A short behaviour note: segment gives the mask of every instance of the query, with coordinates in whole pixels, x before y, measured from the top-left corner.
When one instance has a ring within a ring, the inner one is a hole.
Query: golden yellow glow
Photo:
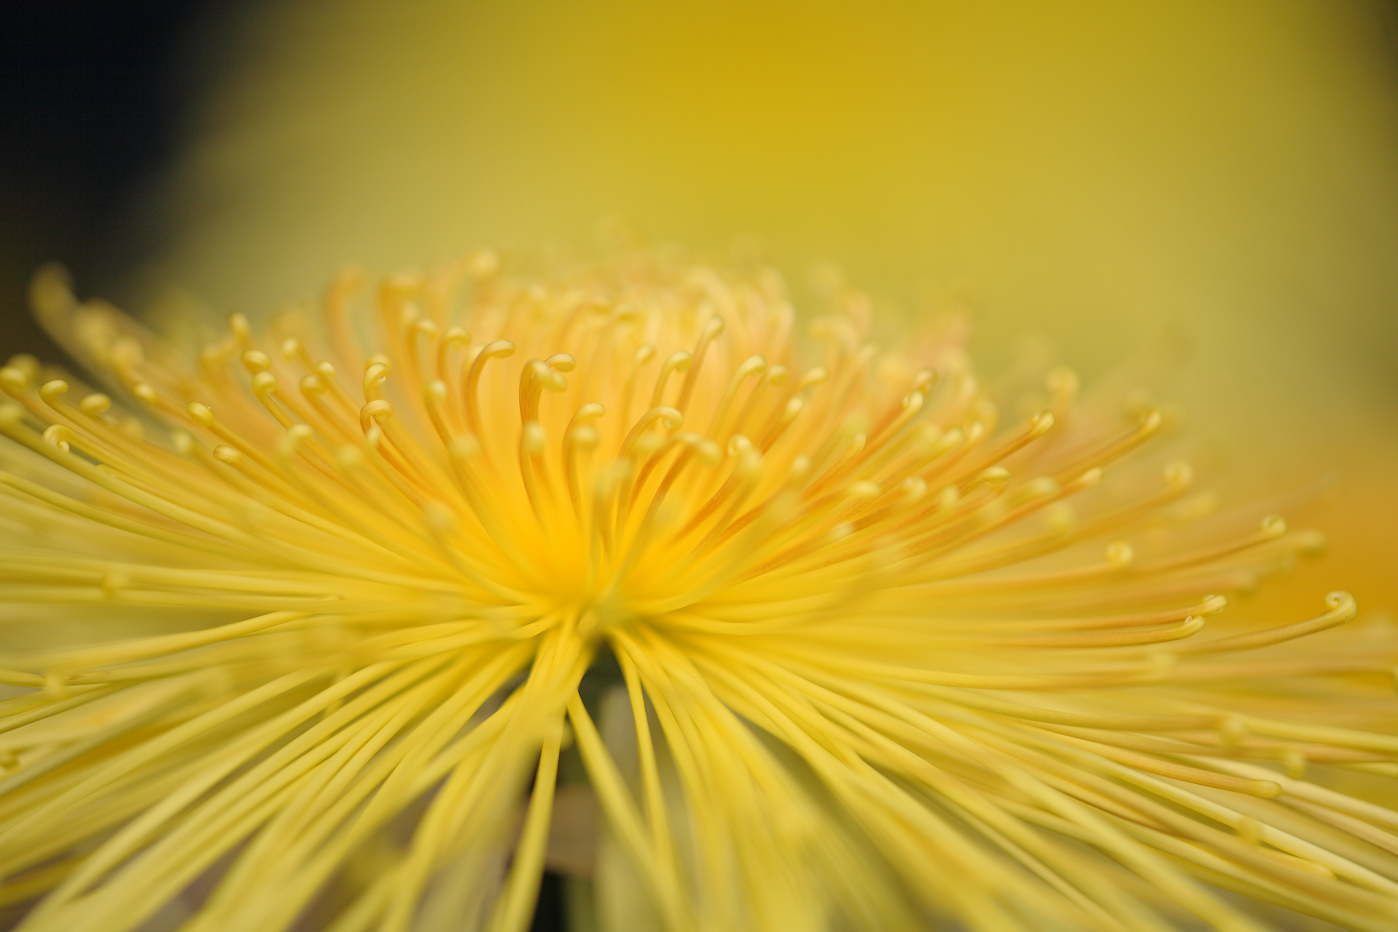
[[[39,316],[96,382],[18,356],[1,370],[2,599],[12,622],[80,625],[68,643],[7,652],[0,681],[15,687],[0,720],[0,895],[13,904],[39,898],[21,929],[134,929],[164,908],[189,930],[290,928],[300,915],[332,929],[526,928],[536,899],[561,763],[576,753],[604,814],[630,900],[602,904],[618,927],[686,929],[915,929],[945,918],[981,930],[1080,929],[1269,928],[1249,907],[1215,888],[1375,932],[1398,923],[1398,817],[1369,782],[1398,775],[1392,643],[1335,636],[1357,607],[1339,591],[1310,619],[1230,624],[1228,600],[1322,543],[1264,510],[1217,510],[1170,451],[1168,415],[1080,391],[1070,370],[1023,371],[991,388],[977,380],[955,318],[906,333],[874,314],[866,297],[831,280],[816,309],[798,315],[779,275],[760,265],[731,268],[660,249],[589,262],[481,251],[427,274],[336,278],[318,314],[294,308],[261,329],[239,314],[199,352],[166,344],[101,302],[76,302],[59,272],[45,272],[33,287]],[[613,656],[629,701],[623,721],[598,728],[578,686],[598,657]],[[152,629],[132,638],[125,611]]]

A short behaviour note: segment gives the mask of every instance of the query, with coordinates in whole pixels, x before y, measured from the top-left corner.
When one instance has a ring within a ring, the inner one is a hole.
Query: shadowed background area
[[[0,353],[5,355],[22,350],[50,355],[57,351],[31,320],[24,298],[30,276],[40,264],[60,259],[90,288],[114,289],[149,257],[157,244],[154,230],[132,216],[133,209],[148,196],[175,152],[184,120],[199,97],[208,68],[200,67],[191,41],[213,6],[206,0],[55,0],[38,4],[6,4],[0,16]],[[206,61],[214,45],[200,42]]]
[[[1010,364],[1025,332],[1044,334],[1089,380],[1165,334],[1182,334],[1193,351],[1164,396],[1182,403],[1200,435],[1224,438],[1232,483],[1262,494],[1335,470],[1344,484],[1323,525],[1333,532],[1333,557],[1282,592],[1349,586],[1370,611],[1398,606],[1393,555],[1398,537],[1398,175],[1398,11],[1375,0],[1275,0],[1226,4],[996,3],[580,0],[389,5],[346,0],[247,5],[185,33],[183,71],[151,71],[158,56],[137,54],[111,75],[146,75],[147,100],[178,92],[194,102],[178,123],[184,144],[159,187],[145,185],[155,169],[115,168],[129,180],[105,202],[74,186],[42,210],[44,224],[83,232],[50,238],[47,251],[78,267],[80,291],[100,290],[141,308],[177,285],[219,309],[264,313],[288,298],[308,297],[347,259],[380,271],[483,244],[587,243],[600,216],[623,215],[653,240],[722,249],[735,233],[754,233],[795,281],[813,259],[832,259],[884,301],[915,314],[951,299],[975,309],[981,364],[991,372]],[[62,155],[96,159],[111,129],[105,110],[67,128]],[[40,102],[67,74],[52,55],[32,55]],[[147,39],[186,20],[194,4],[130,30]],[[218,63],[206,94],[171,76],[208,73]],[[142,102],[121,119],[140,137]],[[94,3],[82,22],[118,15]],[[155,147],[174,123],[147,126]],[[12,267],[38,258],[25,240]]]

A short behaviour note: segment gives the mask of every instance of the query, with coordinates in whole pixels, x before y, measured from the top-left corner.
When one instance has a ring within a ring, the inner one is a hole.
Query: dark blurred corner
[[[151,247],[156,231],[131,225],[132,210],[175,151],[192,102],[213,70],[208,61],[196,60],[185,50],[209,44],[188,42],[194,32],[212,29],[215,10],[222,22],[229,8],[246,4],[203,0],[37,0],[5,4],[0,16],[0,361],[21,350],[52,358],[58,353],[29,317],[25,294],[32,272],[44,262],[59,261],[74,273],[80,294],[107,293]]]

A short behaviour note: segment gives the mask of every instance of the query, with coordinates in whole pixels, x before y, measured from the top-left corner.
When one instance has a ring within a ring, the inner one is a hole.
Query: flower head
[[[54,271],[35,280],[37,313],[98,384],[91,389],[24,356],[0,370],[5,561],[0,598],[33,645],[8,651],[0,677],[14,692],[0,707],[0,866],[27,930],[136,929],[158,914],[187,930],[525,928],[536,899],[561,767],[581,766],[608,824],[596,885],[619,928],[724,929],[922,928],[944,918],[976,930],[1266,928],[1241,895],[1365,930],[1398,923],[1398,818],[1362,780],[1398,769],[1398,738],[1380,732],[1393,643],[1358,649],[1321,633],[1355,617],[1354,600],[1337,592],[1314,617],[1240,629],[1219,618],[1229,596],[1318,542],[1273,516],[1241,526],[1200,506],[1187,465],[1152,458],[1163,415],[1078,402],[1071,372],[1001,394],[1033,412],[1002,427],[952,325],[875,347],[867,300],[837,289],[820,316],[799,319],[773,271],[732,271],[655,252],[596,264],[507,263],[481,252],[434,274],[390,277],[365,298],[353,273],[332,283],[319,316],[292,310],[261,331],[240,314],[200,352],[183,354],[105,304],[77,302]],[[579,684],[601,665],[625,688],[600,728]]]

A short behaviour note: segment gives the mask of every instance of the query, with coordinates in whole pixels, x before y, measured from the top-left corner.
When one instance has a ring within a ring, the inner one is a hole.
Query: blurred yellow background
[[[720,249],[736,234],[754,233],[795,281],[812,260],[831,259],[882,300],[916,313],[925,294],[964,296],[978,317],[977,355],[991,372],[1007,364],[1022,333],[1042,333],[1089,379],[1170,331],[1185,333],[1196,350],[1166,395],[1186,406],[1194,431],[1226,441],[1233,485],[1261,492],[1337,470],[1343,481],[1339,500],[1318,522],[1333,534],[1332,557],[1282,590],[1313,593],[1295,615],[1310,614],[1325,588],[1351,587],[1371,616],[1398,608],[1398,10],[1390,3],[1338,0],[1130,3],[769,0],[530,0],[393,4],[325,0],[270,6],[224,33],[233,73],[203,108],[185,159],[152,208],[170,232],[163,258],[143,276],[148,294],[175,281],[221,310],[267,311],[288,297],[309,296],[347,259],[380,271],[437,259],[482,244],[587,243],[598,217],[625,215],[653,240]]]

